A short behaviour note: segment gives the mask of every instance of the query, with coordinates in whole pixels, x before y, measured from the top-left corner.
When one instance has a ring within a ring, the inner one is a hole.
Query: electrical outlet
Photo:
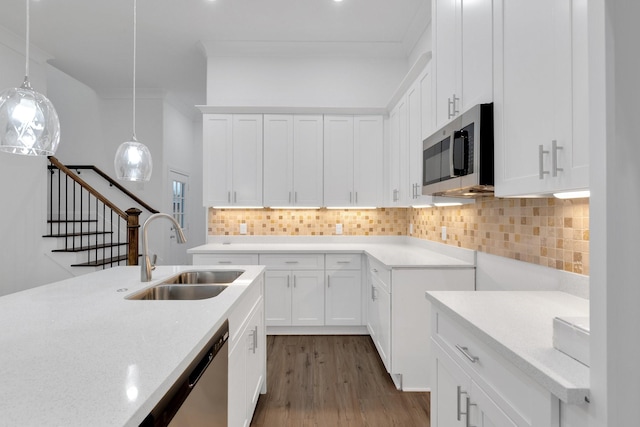
[[[243,235],[247,234],[247,224],[245,223],[241,223],[240,226],[240,234]]]
[[[442,240],[447,240],[447,231],[446,226],[442,226],[441,229],[441,234]]]
[[[412,222],[409,226],[409,234],[412,235],[413,233],[414,228]]]
[[[336,234],[339,235],[343,234],[343,225],[341,224],[336,224]]]

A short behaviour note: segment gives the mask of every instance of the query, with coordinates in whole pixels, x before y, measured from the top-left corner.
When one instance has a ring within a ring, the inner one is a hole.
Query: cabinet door
[[[231,115],[209,114],[203,114],[203,203],[205,207],[214,206],[227,206],[231,204],[232,173],[231,174],[233,122]]]
[[[460,92],[458,84],[459,78],[458,74],[460,67],[461,59],[459,19],[460,0],[434,0],[433,7],[434,36],[433,37],[436,81],[437,81],[435,96],[436,100],[435,107],[436,127],[440,128],[451,119],[453,96],[460,97]]]
[[[354,204],[363,207],[378,207],[382,205],[384,180],[383,165],[383,147],[384,137],[383,120],[382,116],[355,116],[354,121],[354,176]]]
[[[389,293],[378,284],[377,278],[373,278],[374,303],[372,305],[375,323],[373,325],[376,333],[374,342],[385,367],[387,372],[391,372],[391,311],[391,298]]]
[[[386,159],[387,164],[385,168],[388,172],[386,202],[387,206],[395,206],[399,205],[399,196],[401,189],[401,160],[400,137],[400,130],[399,111],[400,105],[404,105],[404,99],[402,99],[397,106],[391,110],[389,118],[389,136]]]
[[[572,140],[572,97],[571,0],[518,1],[495,0],[494,5],[494,94],[495,98],[494,109],[496,159],[495,171],[496,185],[496,196],[507,196],[546,193],[554,188],[549,174],[540,179],[540,169],[551,171],[551,145],[554,140],[564,149],[558,155],[571,157],[569,146]],[[539,148],[541,144],[546,152],[540,155]]]
[[[342,270],[340,271],[327,271],[327,282],[325,308],[325,325],[362,325],[361,306],[362,296],[361,270]]]
[[[353,202],[353,176],[354,159],[353,140],[353,116],[324,116],[324,205],[330,207],[350,206]]]
[[[291,325],[292,301],[291,285],[292,279],[291,275],[289,271],[265,271],[265,310],[266,324],[269,326],[287,326]]]
[[[296,271],[292,273],[293,282],[292,303],[292,319],[291,324],[295,326],[319,326],[324,325],[324,271]]]
[[[323,207],[323,141],[324,137],[323,126],[323,119],[322,115],[308,116],[302,116],[294,116],[294,123],[293,178],[294,188],[293,201],[296,206],[307,207]]]
[[[367,291],[367,328],[371,338],[374,343],[377,343],[377,332],[379,328],[379,323],[377,306],[376,299],[376,289],[374,285],[371,277],[369,276],[366,289]]]
[[[407,94],[407,136],[405,157],[407,160],[408,167],[404,167],[406,179],[404,183],[404,193],[410,195],[407,200],[413,203],[421,194],[422,156],[422,114],[421,110],[422,106],[421,97],[422,97],[421,82],[417,81],[409,90]]]
[[[265,380],[264,376],[265,350],[266,343],[265,338],[263,317],[263,310],[261,306],[258,306],[248,323],[245,338],[246,349],[247,353],[246,362],[246,394],[245,398],[247,403],[247,420],[251,420],[261,391],[262,385]]]
[[[264,115],[264,205],[280,207],[291,206],[293,202],[294,133],[293,117],[289,115]]]
[[[471,404],[469,409],[471,418],[471,425],[479,427],[517,427],[517,424],[506,415],[500,408],[484,391],[481,387],[472,380],[471,387],[468,398]]]
[[[263,124],[262,115],[233,115],[232,179],[233,185],[232,200],[233,204],[239,206],[263,206],[262,194],[263,155]]]
[[[434,377],[434,382],[431,394],[431,423],[432,427],[463,427],[471,425],[466,418],[466,400],[470,387],[470,379],[460,366],[451,359],[440,347],[436,342],[432,342],[434,351],[431,357],[432,363],[432,370]]]
[[[460,112],[466,111],[477,104],[493,101],[493,0],[462,0],[460,9],[461,65],[462,69],[460,75],[461,81]]]

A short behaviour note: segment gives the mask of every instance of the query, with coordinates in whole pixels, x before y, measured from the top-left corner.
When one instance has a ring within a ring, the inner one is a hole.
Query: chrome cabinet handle
[[[297,196],[297,192],[298,191],[294,192],[294,203],[298,204],[297,203],[297,198],[298,200]]]
[[[233,193],[233,200],[234,204],[237,203],[237,193],[235,190]]]
[[[288,196],[288,203],[291,203],[291,191],[289,191]]]
[[[285,261],[285,264],[296,264],[300,262],[298,261],[292,260],[294,261]]]
[[[357,205],[358,201],[358,193],[356,190],[355,195],[355,202]]]
[[[232,192],[228,191],[228,203],[231,203],[231,193]]]
[[[558,171],[563,171],[563,168],[559,168],[558,165],[558,151],[563,149],[562,145],[558,147],[557,140],[553,140],[552,143],[552,176],[555,177],[558,175]]]
[[[287,279],[287,288],[290,288],[290,277],[288,274]]]
[[[327,285],[329,289],[330,287],[330,277],[332,276],[328,275],[327,276]]]
[[[349,192],[349,203],[351,204],[353,203],[352,196],[352,192]]]
[[[448,98],[448,119],[449,119],[456,116],[459,112],[456,108],[456,102],[460,100],[460,98],[456,97],[455,92],[452,96],[452,98]]]
[[[371,295],[372,301],[375,301],[376,299],[376,289],[372,284],[371,287]]]
[[[544,179],[544,175],[549,174],[549,171],[545,171],[544,168],[544,158],[543,160],[544,154],[549,154],[549,151],[545,150],[544,149],[543,145],[539,145],[539,178],[540,180]]]
[[[253,354],[255,354],[258,346],[258,326],[256,325],[252,331],[251,330],[253,341],[252,350]]]
[[[480,359],[476,356],[474,356],[470,354],[468,348],[456,344],[455,347],[469,360],[473,363],[475,363]]]
[[[477,406],[476,404],[470,403],[470,398],[467,394],[466,401],[466,427],[475,427],[470,424],[470,407],[473,406]]]
[[[453,112],[452,116],[455,116],[459,114],[459,110],[457,108],[457,101],[460,101],[460,99],[458,96],[457,98],[454,92],[453,97]]]
[[[221,260],[217,262],[219,263],[217,264],[232,264],[232,261],[223,260]]]
[[[296,288],[296,277],[294,274],[293,279],[293,287]]]
[[[350,261],[337,261],[337,264],[350,264]]]
[[[461,396],[462,394],[466,394],[466,392],[462,391],[461,386],[457,386],[457,420],[461,422],[461,416],[465,414],[461,412]]]

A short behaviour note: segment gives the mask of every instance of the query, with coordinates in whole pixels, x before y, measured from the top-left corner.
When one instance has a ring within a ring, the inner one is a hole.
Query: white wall
[[[2,185],[2,206],[0,210],[0,249],[2,253],[0,257],[0,296],[66,277],[65,272],[52,266],[50,260],[46,255],[48,251],[48,243],[41,236],[46,232],[47,158],[22,156],[4,153],[0,153],[0,181]],[[25,58],[22,52],[9,47],[0,33],[0,91],[8,88],[21,86],[24,76]],[[45,67],[43,63],[31,60],[30,65],[30,80],[34,89],[42,93],[47,93],[47,84],[45,74]]]
[[[390,98],[407,71],[407,59],[373,58],[287,57],[209,57],[207,63],[207,104],[215,106],[269,106],[302,107],[351,107],[374,108],[385,107]]]

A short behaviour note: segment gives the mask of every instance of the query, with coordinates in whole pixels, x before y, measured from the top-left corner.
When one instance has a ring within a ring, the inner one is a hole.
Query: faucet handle
[[[151,269],[155,271],[157,259],[157,254],[153,254],[151,264]]]

